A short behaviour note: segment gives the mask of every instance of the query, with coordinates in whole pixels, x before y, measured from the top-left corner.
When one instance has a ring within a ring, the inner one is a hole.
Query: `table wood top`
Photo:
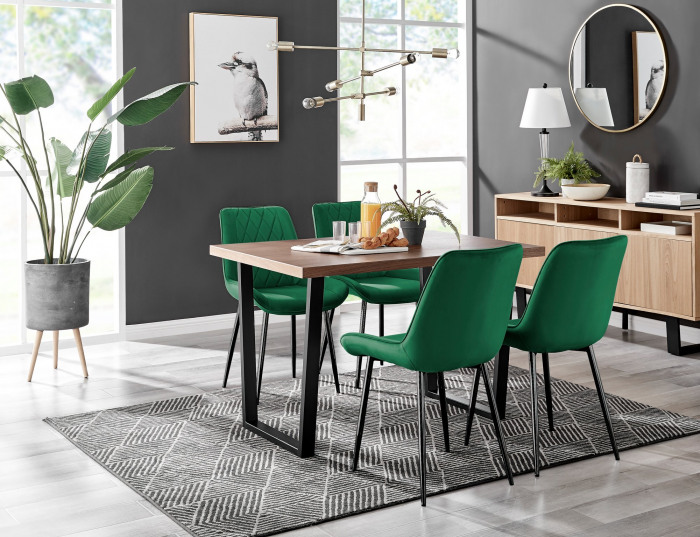
[[[299,278],[309,278],[411,268],[417,268],[433,266],[439,257],[449,251],[459,249],[464,250],[487,249],[512,244],[511,242],[487,238],[462,235],[460,245],[453,234],[439,231],[426,231],[422,246],[409,246],[409,251],[385,254],[348,256],[336,254],[292,251],[291,246],[307,244],[318,239],[307,239],[216,245],[210,245],[210,255],[266,269]],[[523,244],[525,258],[545,256],[544,247],[535,245]]]

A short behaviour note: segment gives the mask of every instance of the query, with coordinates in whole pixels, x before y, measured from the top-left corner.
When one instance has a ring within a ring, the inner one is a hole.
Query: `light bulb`
[[[448,49],[447,53],[447,57],[451,59],[455,59],[459,58],[460,54],[459,50],[455,48],[456,49]]]
[[[309,98],[305,98],[302,103],[305,109],[310,109],[323,107],[325,103],[324,98],[320,97]]]
[[[386,88],[385,89],[385,93],[390,96],[398,95],[401,93],[400,92],[399,88],[395,87],[388,87]]]
[[[343,87],[344,83],[340,80],[335,80],[330,82],[325,85],[325,89],[329,92],[333,92]]]
[[[275,41],[268,41],[266,45],[268,51],[274,51],[278,50],[278,43]]]

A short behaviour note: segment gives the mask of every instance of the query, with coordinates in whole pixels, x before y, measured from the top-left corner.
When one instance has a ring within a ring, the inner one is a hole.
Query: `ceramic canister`
[[[650,190],[650,180],[649,163],[642,162],[642,158],[639,154],[635,154],[632,162],[626,162],[626,202],[631,203],[640,202]]]

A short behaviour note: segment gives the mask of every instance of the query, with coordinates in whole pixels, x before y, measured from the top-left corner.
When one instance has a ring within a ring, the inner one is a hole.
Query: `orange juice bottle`
[[[364,182],[364,196],[361,203],[361,232],[362,236],[367,236],[372,237],[379,234],[381,227],[381,203],[378,196],[378,182]]]

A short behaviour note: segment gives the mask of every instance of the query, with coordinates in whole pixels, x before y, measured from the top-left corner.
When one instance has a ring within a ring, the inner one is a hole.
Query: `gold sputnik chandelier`
[[[270,51],[293,52],[298,49],[360,52],[360,70],[358,75],[346,80],[335,80],[325,84],[325,89],[329,92],[339,92],[346,84],[360,79],[360,87],[359,92],[330,98],[324,98],[320,96],[303,99],[303,107],[307,109],[322,108],[325,103],[350,99],[359,100],[359,121],[365,121],[365,98],[380,95],[392,96],[397,94],[397,89],[393,87],[387,87],[377,91],[365,91],[366,79],[379,72],[398,66],[404,67],[415,63],[421,55],[429,55],[433,58],[442,59],[455,59],[459,57],[459,49],[434,48],[427,50],[409,50],[374,48],[367,48],[365,42],[365,0],[362,1],[362,32],[361,43],[359,47],[339,47],[298,45],[291,41],[271,41],[266,45]],[[365,55],[368,52],[392,53],[401,54],[400,60],[372,70],[365,67]]]

